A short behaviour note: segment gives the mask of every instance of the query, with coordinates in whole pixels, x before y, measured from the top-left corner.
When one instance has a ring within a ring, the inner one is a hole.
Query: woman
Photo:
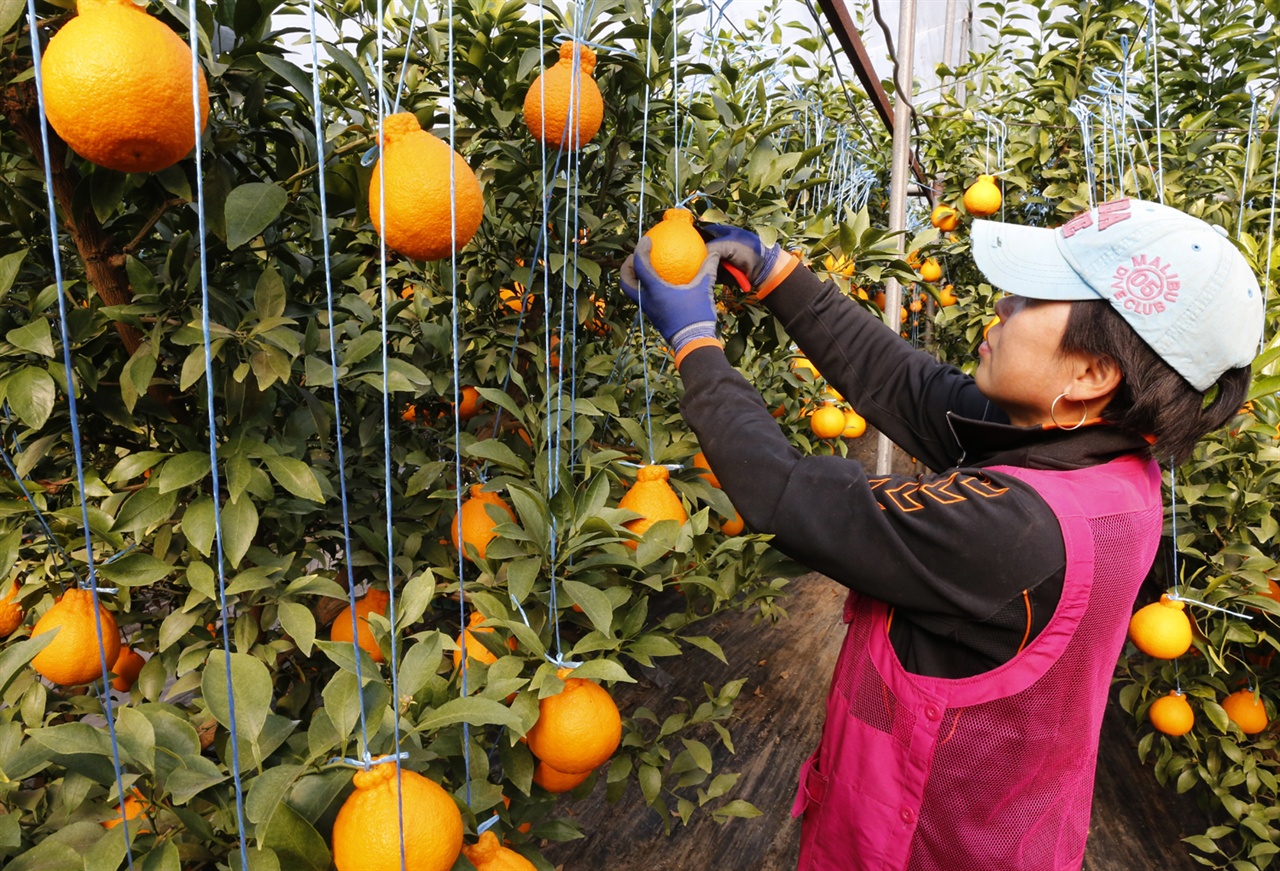
[[[1099,733],[1110,681],[1138,590],[1153,562],[1162,529],[1159,461],[1181,461],[1201,436],[1223,424],[1243,402],[1263,321],[1263,298],[1246,261],[1218,229],[1169,207],[1130,199],[1105,203],[1054,231],[975,220],[971,242],[976,263],[993,284],[1005,291],[972,378],[910,347],[877,319],[780,250],[741,229],[712,225],[704,269],[691,284],[672,288],[652,274],[645,239],[623,266],[623,287],[670,343],[686,389],[681,407],[718,479],[751,530],[774,535],[774,546],[850,588],[843,616],[849,628],[832,683],[822,741],[802,770],[794,813],[804,818],[799,868],[940,871],[982,867],[1036,871],[1082,867]],[[803,456],[788,443],[754,388],[730,366],[717,340],[712,288],[721,263],[738,268],[809,359],[870,423],[935,472],[917,477],[873,476],[851,459]]]

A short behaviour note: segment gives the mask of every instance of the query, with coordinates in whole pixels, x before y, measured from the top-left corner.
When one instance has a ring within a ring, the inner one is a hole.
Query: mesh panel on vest
[[[1116,631],[1118,613],[1128,617],[1135,587],[1132,578],[1146,574],[1139,548],[1134,546],[1135,515],[1090,520],[1095,558],[1094,581],[1083,620],[1058,660],[1026,690],[1011,696],[963,708],[949,708],[941,724],[907,871],[955,871],[968,861],[983,859],[991,866],[1057,870],[1080,860],[1088,827],[1098,739],[1106,696],[1095,688],[1106,687],[1124,636]],[[861,680],[858,688],[872,697],[853,703],[859,711],[876,709],[878,691]],[[890,723],[905,712],[888,713]]]

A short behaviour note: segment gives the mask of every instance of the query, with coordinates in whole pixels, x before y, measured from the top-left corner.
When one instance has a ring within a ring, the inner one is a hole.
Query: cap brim
[[[971,231],[971,249],[976,264],[985,277],[996,287],[1008,293],[1035,299],[1052,300],[1086,300],[1102,298],[1097,292],[1080,278],[1058,247],[1055,230],[982,220],[974,220]]]

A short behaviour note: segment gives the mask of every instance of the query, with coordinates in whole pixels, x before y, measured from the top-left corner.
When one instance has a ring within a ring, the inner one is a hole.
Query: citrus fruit
[[[458,406],[458,416],[461,421],[468,421],[479,414],[483,401],[476,387],[467,385],[461,389],[461,400]]]
[[[942,307],[947,307],[956,304],[958,300],[954,293],[953,285],[948,284],[942,288],[938,295],[938,305]]]
[[[942,270],[940,265],[935,258],[927,258],[921,265],[919,269],[919,273],[922,279],[927,282],[937,282],[942,276]]]
[[[1255,695],[1252,690],[1244,689],[1230,694],[1222,700],[1221,705],[1231,720],[1246,734],[1255,734],[1267,728],[1269,722],[1265,706],[1260,697]]]
[[[135,787],[125,798],[123,805],[125,819],[131,822],[140,816],[149,806],[141,792]],[[102,821],[101,825],[107,829],[113,829],[121,825],[121,807],[118,803],[114,809],[114,816]],[[128,830],[133,831],[135,827],[131,824]],[[148,830],[139,828],[138,832],[146,831]]]
[[[994,176],[987,174],[982,174],[966,191],[963,198],[963,203],[970,214],[979,217],[987,217],[997,212],[1000,208],[1002,201],[1002,195]]]
[[[854,259],[841,254],[838,258],[828,254],[824,259],[823,264],[826,270],[833,274],[838,274],[844,277],[851,277],[855,270],[855,263]]]
[[[810,427],[814,435],[821,439],[833,439],[839,437],[845,429],[845,416],[843,411],[834,405],[825,405],[814,412],[810,418]]]
[[[476,844],[462,846],[462,852],[478,871],[536,871],[535,865],[514,851],[503,846],[491,830],[481,833]]]
[[[1148,710],[1148,716],[1154,728],[1170,736],[1179,737],[1190,731],[1194,723],[1194,713],[1182,692],[1173,691],[1155,701]]]
[[[1158,602],[1145,606],[1132,616],[1129,626],[1129,637],[1138,648],[1148,655],[1162,659],[1174,659],[1187,651],[1192,641],[1191,625],[1182,601],[1173,600],[1163,594]]]
[[[908,307],[911,312],[917,313],[923,310],[923,301],[919,298],[913,298]]]
[[[665,281],[674,285],[688,284],[697,274],[707,256],[707,248],[701,236],[694,227],[694,214],[690,211],[680,207],[665,210],[662,221],[652,227],[645,235],[652,240],[650,262],[656,274]]]
[[[606,304],[603,297],[597,297],[593,294],[589,297],[588,304],[593,309],[596,315],[588,317],[584,323],[584,328],[596,336],[606,336],[612,332],[612,326],[606,318]]]
[[[653,524],[663,520],[674,520],[682,524],[689,518],[679,498],[669,484],[669,474],[667,469],[660,465],[643,465],[637,472],[637,480],[622,497],[618,507],[635,512],[642,517],[624,522],[623,526],[638,536],[642,536]],[[625,545],[633,549],[638,548],[638,541],[623,541]]]
[[[593,77],[597,57],[591,48],[566,41],[560,47],[560,55],[557,62],[543,71],[530,87],[524,101],[524,120],[533,137],[548,145],[570,151],[576,150],[593,138],[601,127],[604,105],[600,90]],[[578,54],[578,75],[573,74],[575,48]]]
[[[459,527],[461,527],[461,536],[464,543],[474,548],[479,558],[485,558],[488,544],[497,536],[493,531],[499,522],[491,517],[484,506],[491,505],[500,507],[509,517],[512,522],[516,522],[516,516],[509,506],[497,493],[484,491],[479,483],[470,486],[469,497],[462,503],[460,512],[456,514],[450,524],[450,536],[455,547],[460,547],[459,538]],[[464,549],[465,555],[471,558],[471,554]]]
[[[619,745],[621,738],[621,718],[617,707],[607,690],[588,680],[570,677],[571,669],[560,669],[557,674],[565,681],[561,693],[543,698],[539,705],[539,718],[527,734],[528,746],[535,756],[557,771],[570,775],[589,772],[608,760]]]
[[[17,579],[15,577],[9,590],[0,600],[0,638],[6,637],[14,632],[22,624],[25,614],[21,607],[16,600],[20,589]]]
[[[731,536],[741,535],[745,528],[745,523],[742,518],[740,513],[735,510],[734,517],[730,520],[726,520],[721,523],[721,532],[726,535]]]
[[[396,764],[383,763],[355,773],[355,790],[341,806],[334,821],[332,835],[333,860],[338,871],[401,871],[401,839],[404,847],[404,868],[420,871],[449,871],[460,854],[463,842],[463,822],[457,806],[446,791],[428,778],[401,766],[398,790],[396,784]]]
[[[36,671],[55,684],[70,685],[87,683],[104,677],[100,657],[97,623],[94,614],[92,592],[72,586],[38,620],[32,630],[33,638],[45,632],[59,630],[53,641],[32,659],[31,664]],[[115,662],[121,646],[119,630],[115,618],[106,608],[99,604],[104,658],[108,664]]]
[[[195,144],[191,53],[186,41],[130,0],[79,0],[76,15],[51,38],[41,64],[46,114],[51,125],[76,153],[98,165],[122,172],[154,172],[172,165],[191,152]],[[197,73],[202,131],[207,122],[209,111],[207,84],[202,70]]]
[[[854,410],[849,409],[844,412],[844,428],[841,434],[841,438],[859,438],[865,433],[867,426],[866,420]]]
[[[384,657],[368,624],[368,614],[373,613],[386,617],[389,600],[389,592],[371,587],[366,594],[356,602],[355,613],[358,624],[359,647],[368,653],[375,662],[382,662]],[[352,630],[352,610],[349,604],[335,618],[330,628],[330,641],[351,643],[353,639]]]
[[[1258,594],[1270,598],[1275,601],[1280,602],[1280,585],[1275,580],[1267,579],[1268,587],[1267,591]],[[4,601],[6,601],[13,595],[12,591],[8,596],[6,596]],[[5,634],[2,628],[0,628],[0,635]],[[15,592],[16,590],[16,581],[15,583]]]
[[[527,311],[532,307],[535,298],[532,294],[528,293],[524,285],[519,282],[514,282],[514,288],[500,288],[499,293],[499,298],[506,307],[518,313]]]
[[[702,451],[697,451],[692,460],[693,467],[705,470],[699,473],[699,477],[704,478],[712,487],[720,488],[721,485],[717,477],[710,467],[705,455]]]
[[[886,310],[887,298],[885,291],[876,291],[874,298],[874,303],[879,307],[882,312]]]
[[[983,334],[984,340],[991,329],[998,324],[999,324],[1001,320],[997,314],[983,326]]]
[[[592,774],[590,770],[574,774],[567,774],[553,768],[542,761],[538,761],[533,776],[533,782],[548,792],[555,794],[560,794],[574,789],[588,778]]]
[[[957,228],[960,218],[959,213],[954,207],[944,204],[939,204],[932,211],[930,215],[930,222],[932,226],[944,232],[950,232]]]
[[[475,633],[495,633],[495,628],[479,626],[485,619],[483,615],[477,611],[470,613],[468,627],[465,631],[466,649],[468,659],[477,661],[487,665],[497,661],[497,657],[475,637]],[[461,667],[463,636],[461,632],[457,640],[458,648],[453,651],[452,655],[455,669]]]
[[[116,676],[111,682],[114,689],[123,692],[127,692],[131,690],[147,660],[136,651],[128,645],[122,645],[111,669]]]
[[[809,380],[813,382],[817,382],[822,377],[818,370],[810,361],[807,357],[801,356],[792,359],[790,366],[793,372],[807,371],[810,375]]]
[[[374,226],[390,248],[412,259],[427,260],[444,259],[467,244],[478,229],[483,215],[484,203],[479,183],[466,161],[444,142],[422,128],[413,113],[404,112],[388,116],[384,121],[381,153],[370,180],[369,213]],[[451,204],[450,169],[452,164],[456,207]],[[385,229],[382,224],[384,207],[382,188],[384,184],[388,194],[385,200]],[[456,241],[453,230],[456,223]]]

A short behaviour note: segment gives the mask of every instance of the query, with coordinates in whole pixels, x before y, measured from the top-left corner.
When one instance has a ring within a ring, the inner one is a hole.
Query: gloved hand
[[[717,319],[713,295],[716,274],[721,256],[712,252],[706,259],[692,281],[683,285],[671,285],[657,276],[649,260],[653,240],[643,236],[637,244],[633,254],[627,257],[621,268],[621,285],[627,296],[640,304],[643,313],[668,343],[673,353],[678,356],[684,345],[697,338],[716,339]]]
[[[767,279],[775,267],[782,252],[781,246],[777,244],[766,248],[758,235],[751,231],[729,225],[715,224],[700,224],[698,228],[706,241],[709,253],[720,255],[721,264],[733,266],[745,276],[750,285],[746,290],[755,290]]]

